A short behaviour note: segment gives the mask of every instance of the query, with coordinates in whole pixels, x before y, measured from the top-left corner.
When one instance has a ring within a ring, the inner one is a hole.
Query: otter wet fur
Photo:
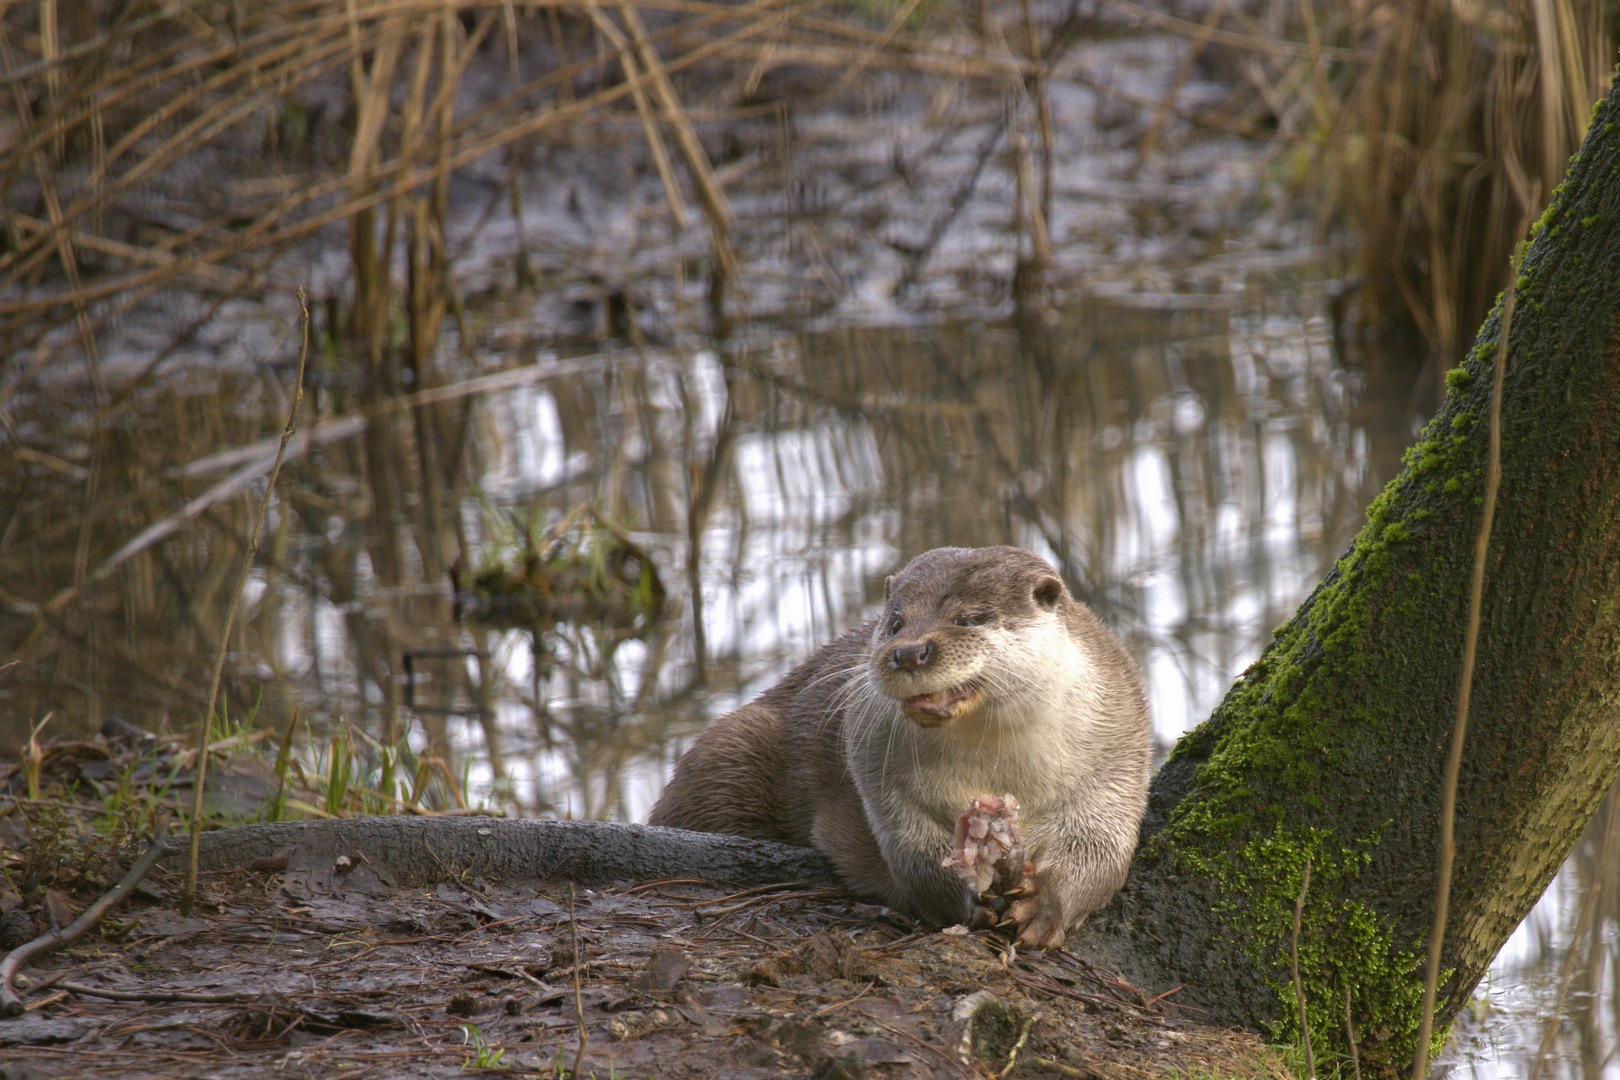
[[[709,725],[682,757],[649,818],[651,824],[814,846],[828,856],[849,886],[938,925],[1012,923],[1022,945],[1050,949],[1118,890],[1128,872],[1146,802],[1152,731],[1140,673],[1120,644],[1087,607],[1073,599],[1054,569],[1038,556],[1012,547],[929,550],[887,580],[883,614],[823,647],[762,696]],[[1015,795],[1034,886],[997,917],[984,907],[956,871],[945,866],[958,816],[982,793]]]

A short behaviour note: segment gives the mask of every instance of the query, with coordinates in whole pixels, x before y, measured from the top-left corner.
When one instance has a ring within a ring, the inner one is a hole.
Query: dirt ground
[[[205,877],[200,908],[189,918],[177,912],[178,881],[158,875],[93,935],[25,972],[28,1013],[0,1023],[0,1077],[436,1077],[482,1072],[517,1075],[636,1077],[1089,1077],[1289,1075],[1254,1035],[1199,1027],[1168,1000],[1156,1000],[1070,954],[1016,954],[995,936],[920,932],[891,913],[833,892],[782,886],[732,892],[680,879],[586,891],[564,885],[494,886],[471,880],[403,890],[362,875],[237,872]]]

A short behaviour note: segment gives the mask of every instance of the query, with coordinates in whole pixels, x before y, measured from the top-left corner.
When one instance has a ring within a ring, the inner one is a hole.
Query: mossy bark
[[[1500,329],[1500,303],[1463,366],[1451,374],[1449,398],[1377,502],[1359,538],[1203,726],[1183,739],[1155,782],[1142,850],[1120,903],[1107,914],[1138,956],[1214,1019],[1290,1037],[1299,1031],[1288,961],[1293,911],[1307,858],[1312,866],[1298,949],[1312,1040],[1347,1048],[1346,997],[1363,1065],[1407,1069],[1415,1051],[1426,945],[1436,897],[1442,779],[1455,715],[1473,554],[1483,510],[1492,373]],[[1598,105],[1587,137],[1526,251],[1511,326],[1502,411],[1502,480],[1486,566],[1481,629],[1457,807],[1456,856],[1436,1025],[1443,1033],[1509,934],[1541,894],[1620,770],[1620,148],[1619,89]]]

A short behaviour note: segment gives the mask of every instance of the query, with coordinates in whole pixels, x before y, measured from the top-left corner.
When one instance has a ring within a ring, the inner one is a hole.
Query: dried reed
[[[1122,0],[1112,2],[1142,19],[1192,39],[1197,53],[1234,71],[1250,92],[1233,103],[1233,121],[1253,135],[1271,130],[1301,194],[1316,204],[1322,226],[1350,222],[1356,231],[1360,323],[1375,332],[1411,325],[1426,341],[1429,381],[1422,396],[1437,397],[1442,372],[1455,363],[1506,282],[1519,223],[1550,195],[1582,137],[1592,104],[1608,87],[1617,35],[1599,0],[1491,0],[1478,4],[1423,0],[1409,4],[1375,0],[1338,5],[1276,3],[1251,16],[1237,5],[1216,4],[1202,25],[1178,20]]]
[[[1533,218],[1560,179],[1585,130],[1592,103],[1603,91],[1611,71],[1600,5],[1594,0],[1513,0],[1476,6],[1426,0],[1391,11],[1394,26],[1382,36],[1376,60],[1357,81],[1345,105],[1366,146],[1355,172],[1361,182],[1347,185],[1348,207],[1365,226],[1360,253],[1366,318],[1375,325],[1401,312],[1415,323],[1441,364],[1431,366],[1436,373],[1454,364],[1507,280],[1510,257],[1526,216]]]
[[[341,0],[275,0],[259,5],[208,3],[146,12],[82,1],[12,10],[0,22],[0,90],[16,104],[17,124],[0,127],[0,187],[11,213],[0,255],[0,341],[5,355],[41,363],[67,345],[90,343],[103,326],[161,288],[253,289],[286,248],[335,225],[346,226],[354,283],[343,330],[371,364],[401,347],[418,367],[455,297],[447,243],[446,201],[451,175],[490,152],[541,137],[568,142],[582,120],[610,117],[629,103],[645,131],[677,224],[686,221],[680,184],[661,132],[671,135],[707,224],[717,273],[737,288],[739,272],[728,238],[730,210],[673,78],[707,63],[747,60],[756,75],[771,65],[810,62],[847,70],[852,63],[1008,77],[1024,73],[1025,62],[820,15],[817,0],[660,0],[636,5],[596,0]],[[466,77],[475,54],[504,38],[515,77],[502,89]],[[570,27],[607,45],[596,50],[553,47]],[[151,214],[151,206],[189,202],[183,214]],[[78,333],[66,341],[59,329],[77,319]],[[208,183],[223,165],[226,191]],[[404,268],[405,296],[392,282]]]

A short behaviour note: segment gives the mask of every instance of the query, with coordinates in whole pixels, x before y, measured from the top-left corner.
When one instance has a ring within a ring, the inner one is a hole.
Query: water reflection
[[[791,662],[865,614],[884,575],[927,546],[1014,543],[1045,553],[1124,637],[1151,676],[1162,738],[1167,741],[1204,714],[1352,534],[1375,482],[1371,447],[1404,442],[1400,421],[1378,428],[1354,413],[1356,386],[1332,360],[1317,301],[1288,281],[1259,280],[1222,293],[1096,298],[1018,319],[902,327],[837,325],[706,348],[612,351],[569,357],[527,344],[510,371],[462,378],[392,398],[323,370],[304,431],[278,489],[262,554],[232,646],[225,687],[230,713],[279,728],[299,712],[326,726],[343,719],[389,744],[404,734],[526,811],[638,817],[655,793],[658,766],[702,720],[766,685]],[[234,491],[260,492],[285,403],[272,365],[250,376],[225,379],[191,370],[139,385],[100,417],[73,407],[74,386],[36,387],[18,434],[34,455],[4,478],[16,497],[7,570],[21,582],[3,628],[20,661],[6,672],[7,739],[20,741],[28,716],[93,726],[109,711],[146,725],[185,725],[195,716],[252,507]],[[672,614],[645,642],[610,650],[588,630],[559,628],[536,663],[530,635],[457,625],[447,602],[449,567],[475,565],[520,519],[542,521],[584,504],[627,526],[664,569]],[[118,546],[153,522],[171,521],[176,535],[128,554]],[[522,340],[496,325],[490,339]]]
[[[228,658],[229,711],[278,728],[300,713],[326,731],[343,722],[440,758],[482,798],[527,812],[642,819],[669,763],[703,722],[761,691],[798,659],[874,609],[884,576],[928,546],[1014,543],[1043,553],[1121,636],[1148,674],[1159,733],[1166,743],[1204,716],[1346,545],[1413,432],[1408,387],[1336,363],[1313,284],[1257,275],[1215,293],[1091,298],[1039,316],[904,326],[832,325],[708,346],[612,350],[572,356],[528,345],[491,370],[381,401],[361,387],[325,382],[280,486]],[[196,718],[253,507],[231,489],[258,494],[286,404],[269,370],[214,382],[192,370],[87,414],[66,386],[16,402],[17,443],[31,449],[7,470],[0,642],[12,660],[0,673],[0,709],[10,746],[48,712],[59,731],[116,714],[144,726],[185,726]],[[1540,1024],[1523,1018],[1519,998],[1573,1018],[1555,1033],[1553,1075],[1596,1075],[1610,1065],[1616,1027],[1609,955],[1617,916],[1611,883],[1615,841],[1598,825],[1500,963],[1449,1067],[1482,1075],[1529,1075]],[[455,622],[447,575],[513,539],[514,521],[545,523],[584,505],[623,525],[656,560],[669,593],[666,617],[640,640],[564,623],[545,636]],[[1569,927],[1598,960],[1567,983],[1541,972]],[[167,517],[175,535],[127,555],[127,540]]]
[[[441,658],[416,664],[424,694],[420,719],[443,753],[470,757],[528,810],[640,817],[656,793],[658,769],[706,719],[763,689],[794,661],[871,610],[883,576],[928,546],[1015,543],[1044,553],[1124,637],[1149,674],[1165,742],[1202,716],[1353,534],[1376,479],[1366,464],[1367,446],[1403,436],[1353,420],[1351,378],[1332,362],[1322,325],[1254,292],[1091,301],[1038,320],[901,327],[834,326],[704,351],[607,355],[579,369],[546,370],[561,361],[537,353],[528,384],[477,402],[466,449],[468,490],[458,501],[456,543],[468,561],[500,538],[504,513],[589,504],[630,527],[665,569],[673,614],[643,647],[615,651],[610,665],[588,629],[553,634],[543,671],[526,636],[433,624],[406,594],[435,584],[427,555],[410,575],[398,545],[442,549],[443,538],[379,503],[369,512],[389,541],[371,562],[373,605],[301,591],[306,603],[352,609],[348,637],[383,637],[380,644],[329,657],[322,668],[361,678],[352,692],[331,680],[304,709],[383,723],[399,706],[374,660],[406,648]],[[489,661],[466,664],[443,649],[458,634]],[[431,719],[459,711],[481,722],[447,727]],[[377,542],[362,530],[355,549]]]
[[[1506,1076],[1568,1080],[1612,1076],[1620,1072],[1617,1043],[1620,1032],[1620,969],[1615,960],[1620,929],[1620,901],[1615,886],[1620,847],[1620,815],[1612,792],[1546,893],[1499,955],[1487,980],[1476,990],[1474,1007],[1459,1018],[1447,1056],[1450,1075],[1482,1077]]]

